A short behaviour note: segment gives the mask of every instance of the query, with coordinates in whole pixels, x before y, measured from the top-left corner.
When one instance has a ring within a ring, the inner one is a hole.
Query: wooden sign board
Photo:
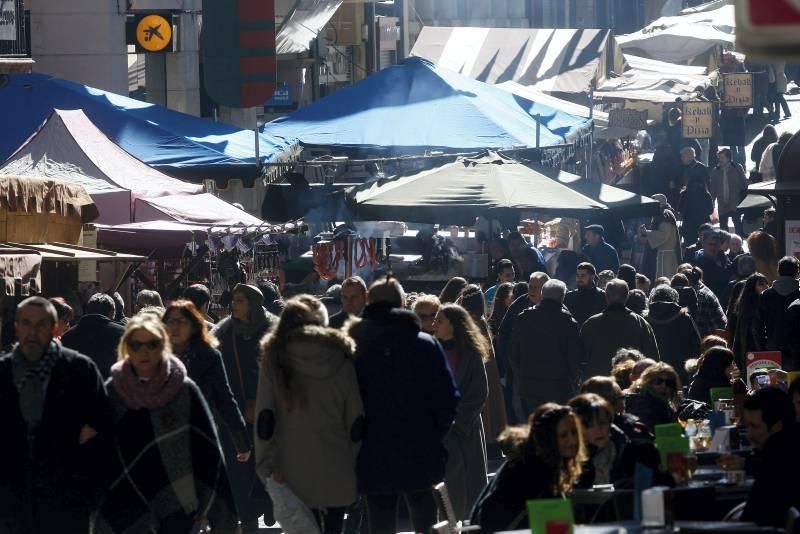
[[[714,123],[713,116],[714,110],[713,103],[708,101],[689,101],[683,102],[682,123],[682,137],[689,139],[706,139],[713,137],[713,129]]]
[[[752,73],[729,73],[723,75],[724,106],[738,108],[750,108],[753,104],[753,77]]]
[[[609,112],[609,128],[614,128],[616,127],[625,128],[637,131],[647,129],[647,123],[648,114],[647,110],[641,111],[630,109],[614,109]]]

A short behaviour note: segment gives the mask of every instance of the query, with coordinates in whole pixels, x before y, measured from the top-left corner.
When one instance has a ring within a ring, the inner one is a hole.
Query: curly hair
[[[469,313],[462,306],[455,304],[445,304],[440,308],[439,313],[443,313],[447,320],[452,326],[453,330],[456,353],[462,355],[472,352],[479,354],[484,362],[488,360],[491,354],[491,348],[488,340],[482,333],[480,328]]]
[[[672,366],[663,362],[659,362],[647,368],[641,375],[634,386],[638,392],[650,392],[654,381],[659,377],[663,375],[668,375],[675,386],[670,397],[669,401],[675,403],[678,398],[678,393],[681,388],[681,383],[678,374]]]

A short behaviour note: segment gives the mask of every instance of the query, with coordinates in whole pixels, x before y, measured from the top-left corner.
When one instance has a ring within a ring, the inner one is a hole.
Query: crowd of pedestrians
[[[357,276],[343,281],[339,295],[341,309],[330,316],[326,301],[304,294],[285,301],[273,284],[235,286],[226,316],[216,317],[208,289],[197,284],[166,304],[157,292],[145,291],[136,296],[134,316],[126,317],[120,295],[93,294],[77,319],[63,299],[30,297],[19,304],[14,323],[17,341],[0,360],[0,419],[7,431],[0,445],[0,533],[256,532],[260,521],[280,523],[286,532],[393,533],[409,524],[417,532],[428,532],[441,515],[433,487],[444,480],[455,515],[490,532],[525,525],[525,502],[599,484],[631,487],[636,463],[653,467],[657,481],[672,482],[660,468],[654,441],[655,426],[675,421],[710,401],[710,389],[738,383],[751,351],[781,351],[787,372],[800,366],[800,262],[794,257],[774,259],[774,276],[755,271],[768,258],[722,250],[720,230],[703,226],[696,244],[679,265],[673,241],[658,255],[659,275],[654,281],[623,263],[596,224],[586,230],[588,244],[571,273],[550,273],[528,246],[514,242],[510,257],[497,263],[497,283],[485,292],[461,277],[450,280],[439,295],[407,294],[399,281],[387,275],[368,285]],[[761,461],[755,464],[756,483],[744,516],[761,524],[780,524],[790,505],[800,505],[800,490],[775,493],[773,451],[794,466],[785,453],[800,445],[795,421],[800,410],[800,384],[786,388],[786,372],[779,372],[769,387],[751,384],[743,419],[747,436]],[[663,224],[673,224],[665,206],[663,220],[640,234],[656,247],[663,242]],[[503,461],[494,475],[491,461]]]

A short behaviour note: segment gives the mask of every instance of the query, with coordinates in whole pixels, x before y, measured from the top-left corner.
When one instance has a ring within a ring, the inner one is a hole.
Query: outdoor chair
[[[447,519],[433,526],[435,532],[447,534],[458,534],[464,532],[480,532],[480,526],[476,525],[469,525],[468,521],[463,522],[457,520],[445,482],[441,482],[433,487],[440,516]]]

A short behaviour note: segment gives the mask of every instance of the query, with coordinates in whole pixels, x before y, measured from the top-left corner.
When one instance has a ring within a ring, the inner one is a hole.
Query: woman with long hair
[[[489,356],[485,360],[485,368],[489,390],[487,399],[482,414],[487,444],[496,445],[499,434],[504,430],[508,423],[503,391],[498,367],[492,342],[493,340],[489,325],[485,317],[485,300],[479,286],[469,285],[462,292],[457,303],[466,309],[473,320],[478,326],[489,345]],[[499,450],[495,448],[493,452],[499,454]]]
[[[257,287],[238,283],[231,293],[231,314],[220,321],[210,333],[220,342],[219,347],[232,391],[245,418],[249,434],[252,435],[255,422],[255,408],[259,369],[258,364],[261,340],[278,319],[263,308],[263,295]],[[264,514],[266,524],[273,524],[271,503],[265,491],[259,491],[262,486],[256,479],[255,462],[252,456],[247,463],[230,462],[229,469],[234,493],[244,532],[257,531],[259,517]],[[229,458],[237,453],[235,445],[223,433],[222,442],[225,455]]]
[[[743,369],[745,364],[745,356],[747,352],[766,350],[761,344],[761,337],[757,330],[758,320],[758,304],[760,296],[769,286],[769,278],[758,272],[749,276],[735,305],[736,320],[736,330],[732,332],[733,338],[732,348],[737,365]]]
[[[177,300],[169,303],[162,319],[166,327],[174,353],[185,365],[188,375],[199,387],[212,411],[224,425],[236,449],[236,461],[247,462],[250,456],[251,440],[244,419],[231,389],[220,352],[216,349],[218,341],[210,335],[203,317],[192,302],[188,300]]]
[[[633,386],[633,392],[626,395],[626,411],[640,418],[641,422],[653,433],[657,424],[673,423],[677,421],[677,411],[678,393],[681,388],[679,376],[673,367],[663,362],[659,362],[646,368]]]
[[[481,525],[481,532],[494,532],[519,529],[528,523],[527,500],[538,499],[559,498],[570,491],[579,480],[586,455],[579,419],[570,407],[547,402],[539,407],[530,417],[527,426],[509,427],[500,438],[508,457],[478,498],[472,513],[472,524]]]
[[[457,518],[462,519],[467,517],[470,507],[487,482],[487,465],[485,436],[481,413],[488,398],[488,384],[484,363],[490,356],[490,345],[468,312],[459,305],[445,304],[439,309],[435,321],[435,331],[445,350],[448,361],[461,397],[454,422],[445,440],[448,456],[445,478]]]
[[[453,277],[446,283],[439,296],[440,303],[442,304],[455,303],[462,291],[468,284],[467,280],[461,277]]]
[[[142,314],[130,319],[118,348],[119,361],[113,365],[107,385],[112,416],[113,453],[110,457],[111,484],[104,493],[93,526],[93,533],[154,532],[168,534],[190,534],[207,519],[214,527],[214,532],[238,532],[238,518],[212,416],[199,388],[188,376],[184,364],[173,355],[168,335],[161,320],[152,314]]]
[[[721,347],[714,347],[704,353],[696,374],[688,390],[688,398],[706,403],[710,403],[710,389],[717,387],[729,387],[731,384],[731,368],[735,365],[733,352],[728,349]]]
[[[492,334],[493,339],[497,337],[500,325],[508,309],[513,301],[513,295],[514,283],[501,283],[497,288],[492,306],[491,315],[488,322],[490,331]]]
[[[288,300],[275,330],[264,338],[261,347],[262,360],[258,386],[256,444],[257,472],[271,494],[284,484],[312,511],[323,534],[338,534],[342,532],[345,509],[356,501],[356,461],[363,429],[363,408],[354,366],[354,342],[346,333],[324,326],[323,305],[313,297],[304,296]]]

